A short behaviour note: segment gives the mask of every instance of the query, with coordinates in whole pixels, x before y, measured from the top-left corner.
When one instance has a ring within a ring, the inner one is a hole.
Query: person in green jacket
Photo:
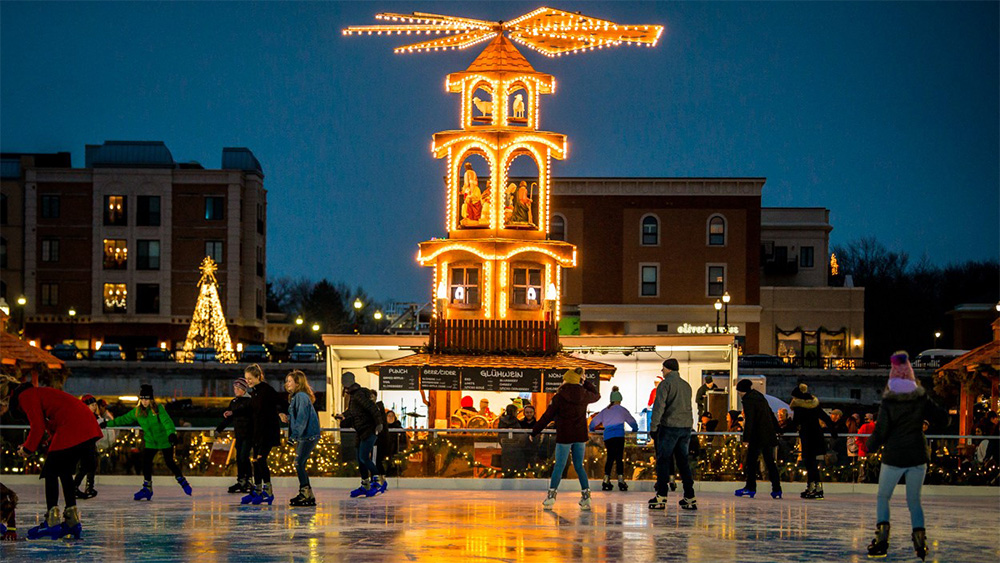
[[[142,383],[139,398],[139,405],[127,413],[106,423],[107,427],[114,427],[138,424],[142,428],[144,438],[143,467],[144,482],[143,488],[134,495],[134,500],[151,500],[153,495],[152,486],[152,466],[156,454],[162,452],[164,461],[167,467],[174,475],[178,483],[187,495],[192,495],[192,488],[181,472],[174,459],[174,447],[178,442],[175,426],[164,406],[155,401],[152,385]],[[102,429],[106,424],[102,423]]]

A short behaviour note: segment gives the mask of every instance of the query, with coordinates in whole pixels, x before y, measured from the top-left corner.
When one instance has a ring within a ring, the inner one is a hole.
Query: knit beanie
[[[808,388],[806,384],[802,383],[796,387],[792,390],[791,395],[794,398],[805,400],[809,399],[810,395],[808,392]]]
[[[679,365],[678,361],[674,358],[669,358],[663,361],[662,366],[667,369],[673,371],[679,371]]]
[[[461,398],[461,403],[460,403],[462,408],[474,408],[474,400],[469,396],[465,396]]]
[[[736,386],[736,390],[739,392],[748,392],[753,389],[753,383],[748,379],[741,379]]]
[[[239,388],[245,391],[248,391],[250,387],[246,379],[241,377],[234,380],[233,385],[234,387]]]
[[[88,405],[97,403],[97,399],[92,395],[88,394],[86,394],[81,397],[81,400],[84,404]]]
[[[565,371],[563,375],[563,382],[573,384],[581,384],[583,377],[583,373],[581,368],[573,368]]]
[[[154,398],[154,394],[152,385],[148,384],[142,384],[140,390],[139,395],[139,399],[148,399],[152,400]]]
[[[614,386],[610,395],[610,402],[615,403],[620,403],[623,401],[623,397],[619,390],[618,386]]]
[[[908,393],[916,390],[917,385],[913,369],[906,352],[900,351],[891,356],[890,361],[891,365],[888,388],[895,393]]]
[[[355,374],[351,372],[346,372],[342,374],[342,387],[346,388],[350,387],[355,384],[356,380]]]

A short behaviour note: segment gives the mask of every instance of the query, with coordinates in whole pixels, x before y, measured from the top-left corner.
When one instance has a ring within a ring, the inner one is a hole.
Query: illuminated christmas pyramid
[[[185,362],[192,362],[196,348],[215,348],[218,362],[235,364],[236,360],[218,291],[215,273],[218,267],[211,257],[205,256],[200,267],[202,275],[198,283],[199,294],[183,350],[178,360]]]

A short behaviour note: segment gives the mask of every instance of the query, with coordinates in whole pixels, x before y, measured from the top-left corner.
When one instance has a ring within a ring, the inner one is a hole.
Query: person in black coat
[[[736,491],[736,496],[748,496],[753,498],[756,493],[756,475],[758,467],[758,458],[762,456],[770,479],[772,488],[771,497],[780,500],[782,493],[779,473],[773,455],[773,449],[778,445],[777,434],[777,422],[763,394],[753,389],[751,380],[743,379],[738,382],[736,388],[742,399],[744,418],[742,441],[748,444],[744,468],[746,480],[745,487]]]
[[[790,405],[794,415],[782,431],[791,431],[798,427],[800,440],[802,460],[807,470],[807,489],[800,496],[805,499],[824,499],[824,494],[816,457],[826,455],[827,446],[820,420],[826,425],[826,429],[834,440],[838,439],[834,423],[819,405],[819,400],[808,392],[806,384],[800,384],[792,392],[792,399]]]
[[[923,427],[925,419],[933,426],[944,427],[948,422],[948,414],[928,397],[924,389],[916,381],[908,356],[904,351],[892,355],[889,381],[883,396],[874,430],[865,443],[870,454],[882,449],[877,502],[877,534],[868,548],[869,557],[883,557],[887,554],[890,516],[889,502],[896,485],[905,475],[906,487],[906,498],[911,517],[913,545],[917,556],[924,560],[927,552],[927,545],[923,511],[920,496],[929,458]]]
[[[285,412],[281,407],[277,392],[264,379],[264,373],[258,364],[252,364],[244,370],[244,377],[252,389],[250,404],[251,415],[253,422],[252,444],[253,455],[251,459],[253,468],[254,490],[241,499],[241,504],[259,504],[266,501],[269,505],[274,501],[273,488],[270,481],[270,473],[268,465],[268,457],[272,448],[280,445],[280,423],[279,412]]]
[[[385,480],[379,478],[379,471],[373,458],[374,449],[378,435],[382,430],[380,422],[381,416],[376,405],[372,400],[369,390],[359,385],[353,373],[347,371],[341,376],[345,394],[348,398],[348,409],[334,417],[346,428],[353,428],[357,436],[357,459],[361,476],[361,486],[351,492],[351,497],[372,496],[384,492],[387,485]]]
[[[237,482],[228,489],[228,493],[249,493],[251,489],[250,481],[252,477],[252,473],[250,457],[253,444],[253,424],[251,399],[248,394],[250,387],[245,378],[237,378],[233,384],[234,397],[223,415],[223,420],[216,426],[215,432],[221,432],[231,423],[234,428],[234,447],[236,451],[237,469]]]

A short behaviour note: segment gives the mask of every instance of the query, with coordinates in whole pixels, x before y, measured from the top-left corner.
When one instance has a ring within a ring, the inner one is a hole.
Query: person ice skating
[[[369,391],[372,401],[376,407],[376,412],[378,413],[377,424],[381,429],[376,436],[376,443],[373,452],[373,460],[375,463],[378,474],[383,476],[387,475],[385,462],[389,439],[388,424],[386,417],[386,410],[383,402],[379,400],[377,391],[370,389]]]
[[[307,462],[321,435],[318,415],[314,407],[315,395],[304,373],[299,370],[293,370],[285,377],[285,388],[290,397],[288,414],[280,417],[289,424],[288,442],[296,447],[295,468],[299,483],[299,494],[290,500],[290,506],[315,506],[316,502],[306,469]]]
[[[923,560],[928,552],[923,510],[920,495],[929,460],[923,426],[925,420],[935,425],[947,425],[948,414],[928,397],[923,387],[916,381],[907,352],[898,352],[891,357],[890,374],[874,429],[866,444],[869,453],[876,453],[881,447],[882,453],[877,498],[877,528],[875,537],[868,548],[868,556],[872,558],[886,557],[890,527],[890,500],[896,485],[905,475],[906,499],[910,514],[912,531],[911,537],[916,555]]]
[[[794,414],[782,431],[792,431],[797,427],[800,439],[802,460],[807,470],[807,489],[801,494],[801,498],[808,499],[824,499],[824,493],[817,461],[817,456],[824,456],[827,450],[824,429],[820,424],[821,420],[834,441],[838,438],[834,422],[820,406],[819,400],[808,391],[808,387],[804,384],[800,384],[791,392],[792,398],[790,405]]]
[[[587,405],[599,401],[600,395],[594,383],[585,380],[585,374],[581,368],[575,368],[564,371],[563,382],[540,419],[534,425],[531,434],[532,438],[538,436],[550,422],[556,422],[556,439],[555,460],[547,496],[542,505],[548,510],[554,505],[559,484],[569,456],[572,454],[574,467],[579,479],[582,492],[579,504],[582,510],[591,510],[591,493],[587,476],[583,461],[588,434],[587,425]]]
[[[744,487],[735,491],[735,495],[754,497],[756,493],[756,482],[758,466],[758,458],[762,456],[770,479],[772,488],[771,496],[775,499],[781,499],[782,493],[779,473],[773,455],[774,448],[778,445],[777,434],[777,422],[763,394],[753,389],[752,381],[743,378],[737,384],[736,388],[742,399],[745,422],[743,429],[742,440],[748,444],[744,468],[746,482]]]
[[[17,541],[16,514],[16,509],[18,502],[18,495],[12,490],[0,483],[0,541]]]
[[[10,410],[24,414],[29,421],[30,429],[25,441],[18,449],[18,454],[25,457],[37,452],[45,434],[49,433],[49,444],[41,474],[45,482],[46,517],[41,524],[28,530],[28,539],[39,539],[45,537],[56,539],[69,535],[79,540],[83,531],[76,502],[73,473],[80,460],[87,456],[92,456],[96,441],[101,437],[101,431],[93,414],[79,399],[60,390],[51,388],[35,387],[29,383],[20,383],[13,377],[4,374],[0,380],[0,416]],[[65,509],[61,520],[58,503],[61,484],[65,505]]]
[[[249,493],[252,489],[251,481],[252,477],[251,454],[253,443],[253,425],[251,399],[249,394],[250,385],[244,377],[234,379],[233,386],[234,397],[223,414],[223,420],[216,426],[215,432],[221,432],[231,423],[234,429],[234,447],[236,451],[237,469],[237,482],[228,488],[228,494]]]
[[[589,427],[590,431],[594,431],[598,426],[603,426],[603,440],[605,444],[607,457],[604,469],[604,478],[602,484],[602,490],[607,491],[614,490],[611,481],[611,471],[613,465],[617,465],[618,486],[621,491],[627,491],[628,487],[625,480],[623,455],[625,442],[625,423],[629,425],[633,431],[638,431],[638,425],[631,413],[621,405],[623,398],[618,387],[614,386],[610,395],[610,403],[591,420]]]
[[[78,470],[74,480],[75,495],[79,499],[87,499],[92,498],[98,494],[94,487],[95,477],[98,464],[98,450],[100,441],[105,440],[104,432],[114,432],[105,429],[102,433],[102,437],[96,445],[91,457],[89,452],[81,458]],[[81,396],[81,401],[87,406],[94,415],[96,420],[99,422],[104,419],[99,415],[98,401],[93,395],[88,394]],[[80,487],[84,480],[86,477],[86,489],[81,491]]]
[[[271,450],[280,444],[280,434],[279,403],[277,392],[266,382],[263,370],[256,364],[251,364],[244,369],[244,377],[252,389],[250,407],[253,424],[252,467],[254,486],[250,493],[241,498],[241,504],[249,504],[258,505],[262,503],[272,504],[274,497],[268,460]]]
[[[153,461],[156,455],[161,452],[165,464],[187,495],[192,495],[192,488],[176,463],[174,457],[174,446],[179,442],[174,423],[163,405],[156,402],[152,386],[148,384],[141,384],[139,396],[139,404],[127,413],[103,424],[110,428],[138,424],[143,432],[144,448],[142,454],[143,487],[134,494],[134,501],[151,500],[153,495],[152,482]]]
[[[669,488],[669,478],[673,471],[672,463],[675,459],[681,475],[684,498],[678,502],[682,509],[697,510],[697,504],[688,454],[694,417],[692,406],[692,391],[690,385],[679,376],[679,362],[672,357],[663,361],[661,371],[663,378],[657,386],[651,421],[651,431],[656,433],[655,445],[656,451],[656,473],[655,496],[648,501],[649,508],[660,510],[665,509]]]
[[[379,433],[382,429],[379,424],[380,416],[368,390],[357,383],[355,375],[351,372],[346,372],[341,376],[345,394],[348,398],[348,407],[344,413],[336,415],[336,419],[341,421],[343,428],[354,428],[358,442],[357,453],[362,485],[349,493],[352,498],[364,496],[369,497],[385,492],[387,484],[384,478],[380,478],[373,457],[373,450]]]

